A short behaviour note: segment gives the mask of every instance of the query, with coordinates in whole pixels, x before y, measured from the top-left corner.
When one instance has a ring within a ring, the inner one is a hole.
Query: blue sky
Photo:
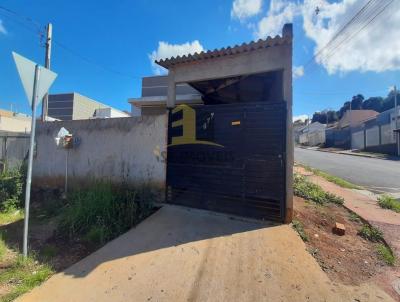
[[[117,0],[113,1],[43,0],[30,1],[24,0],[3,0],[0,5],[18,13],[18,16],[0,9],[0,108],[9,109],[11,104],[21,112],[30,112],[12,59],[11,50],[43,64],[44,52],[33,24],[20,16],[30,17],[43,26],[49,22],[53,23],[54,40],[52,58],[52,69],[60,75],[51,89],[51,93],[58,93],[75,91],[92,98],[120,109],[130,110],[127,98],[140,96],[141,77],[161,72],[151,64],[150,57],[159,58],[163,56],[201,49],[212,49],[241,43],[279,33],[284,22],[293,22],[295,34],[293,63],[297,71],[294,81],[294,115],[308,114],[327,108],[337,108],[354,94],[361,93],[367,96],[385,96],[390,86],[396,84],[400,74],[399,45],[393,37],[398,37],[400,29],[394,26],[399,19],[398,6],[388,10],[387,17],[383,14],[371,25],[345,45],[325,57],[317,58],[318,63],[307,64],[315,52],[322,48],[339,28],[365,4],[365,0],[344,0],[336,1],[314,0],[295,1],[277,0],[204,0],[200,1],[160,0]],[[317,6],[321,9],[317,16],[314,11]]]

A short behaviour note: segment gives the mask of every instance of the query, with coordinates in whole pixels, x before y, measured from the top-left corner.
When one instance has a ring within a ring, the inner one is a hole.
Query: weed
[[[309,239],[306,233],[305,232],[303,224],[298,220],[297,221],[296,219],[292,221],[292,226],[297,232],[303,241],[307,242]]]
[[[350,212],[349,216],[349,220],[352,221],[360,223],[361,221],[361,220],[360,216],[353,212]]]
[[[334,176],[320,170],[304,165],[302,165],[303,168],[309,171],[314,173],[314,174],[322,177],[325,179],[338,185],[341,187],[351,189],[361,189],[360,186],[355,185],[343,179],[336,176]]]
[[[293,183],[294,194],[307,200],[310,200],[319,204],[330,203],[340,204],[340,205],[344,203],[344,199],[340,197],[330,193],[326,192],[319,186],[307,180],[305,177],[295,173],[294,178],[294,185]]]
[[[364,224],[360,231],[358,233],[359,236],[363,237],[363,238],[372,242],[379,242],[383,241],[383,234],[380,230],[375,227],[365,224]]]
[[[380,258],[387,264],[391,266],[393,266],[395,263],[395,257],[391,249],[387,247],[387,246],[383,244],[379,244],[377,247],[377,252]]]
[[[20,220],[24,218],[24,212],[21,210],[13,210],[15,211],[4,212],[0,212],[0,225],[4,225],[12,223]]]
[[[0,260],[1,262],[4,258],[7,252],[7,246],[3,238],[3,236],[0,236]]]
[[[128,189],[124,187],[116,187],[106,183],[99,183],[85,190],[80,190],[70,193],[67,204],[61,216],[59,231],[64,233],[71,239],[81,237],[94,244],[101,244],[106,242],[125,232],[135,225],[150,214],[153,208],[152,203],[154,196],[149,188],[144,187],[133,190]]]
[[[4,271],[0,276],[0,285],[9,284],[15,285],[10,292],[2,297],[1,300],[2,302],[6,302],[14,300],[17,297],[27,292],[47,279],[51,275],[53,274],[53,270],[47,265],[43,264],[39,264],[33,257],[29,257],[25,259],[20,255],[13,264],[13,265]]]
[[[25,175],[23,166],[21,168],[10,170],[6,170],[0,173],[0,210],[6,213],[15,211],[17,209],[21,208],[22,204],[23,193],[24,175]]]
[[[52,245],[45,245],[42,249],[40,253],[41,257],[46,260],[49,260],[56,256],[56,255],[58,251],[57,247],[56,247]]]
[[[400,213],[400,201],[398,201],[394,198],[386,194],[384,194],[378,197],[378,204],[383,208],[392,210],[398,213]]]

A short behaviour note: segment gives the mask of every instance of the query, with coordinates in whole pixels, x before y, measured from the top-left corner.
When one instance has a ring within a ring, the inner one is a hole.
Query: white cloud
[[[3,22],[0,18],[0,34],[4,34],[4,35],[8,33],[6,29],[3,24]]]
[[[293,70],[292,71],[294,80],[295,79],[299,78],[303,76],[304,76],[304,66],[293,66]]]
[[[303,115],[293,116],[293,122],[300,120],[303,122],[307,119],[308,119],[308,115],[304,114]]]
[[[365,72],[369,71],[378,72],[393,70],[400,70],[400,25],[400,1],[393,1],[387,9],[373,20],[370,24],[360,31],[363,26],[386,4],[391,0],[381,0],[373,2],[368,10],[345,32],[328,48],[323,51],[316,58],[317,63],[323,66],[329,74],[344,73],[352,71]],[[264,38],[281,34],[282,27],[286,23],[294,21],[296,17],[303,21],[303,28],[306,36],[315,43],[313,54],[320,52],[324,47],[345,24],[366,4],[369,0],[340,0],[333,2],[329,0],[271,0],[265,15],[257,22],[253,31],[256,38]],[[316,15],[316,7],[320,9]]]
[[[400,69],[400,26],[400,1],[394,1],[388,8],[363,30],[356,35],[353,34],[357,32],[364,26],[359,23],[354,26],[348,28],[348,32],[343,34],[332,46],[323,51],[317,57],[317,62],[323,66],[330,74],[341,73],[353,71],[365,72],[367,71],[380,72]],[[367,0],[344,0],[330,4],[327,0],[304,0],[301,10],[303,18],[303,26],[306,36],[316,43],[314,54],[320,51],[334,36],[337,31],[349,20],[366,4]],[[320,9],[319,15],[315,15],[315,9],[318,5]],[[376,2],[380,5],[388,2],[388,0]],[[373,11],[375,13],[380,10],[375,7]],[[370,12],[369,17],[374,16]]]
[[[159,42],[157,50],[152,51],[152,53],[148,55],[151,62],[152,68],[154,73],[158,75],[166,73],[165,69],[155,63],[156,60],[158,60],[172,57],[185,55],[190,54],[199,53],[205,49],[203,47],[197,39],[192,42],[187,42],[183,44],[170,44],[167,42],[161,41]]]
[[[242,21],[248,18],[256,15],[260,13],[262,8],[262,0],[234,0],[232,6],[231,12],[231,16],[232,18],[236,18]]]
[[[271,0],[270,3],[269,9],[265,17],[264,17],[258,22],[257,27],[255,33],[256,38],[265,38],[268,36],[273,36],[281,34],[282,29],[284,24],[287,23],[293,22],[294,17],[298,14],[299,10],[298,4],[290,1],[284,0]]]

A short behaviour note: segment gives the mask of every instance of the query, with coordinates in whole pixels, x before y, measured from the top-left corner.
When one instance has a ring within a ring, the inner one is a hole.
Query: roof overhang
[[[240,45],[235,45],[234,47],[230,47],[205,51],[198,53],[168,58],[166,59],[156,60],[155,63],[167,69],[178,65],[191,63],[196,62],[202,62],[206,60],[225,57],[234,56],[239,54],[251,52],[269,48],[286,44],[292,44],[292,34],[285,34],[285,30],[282,36],[269,37],[265,39],[261,39],[257,41],[253,41],[249,43],[244,43]]]
[[[152,96],[148,97],[134,98],[128,99],[128,102],[137,107],[152,106],[166,106],[167,100],[167,96]],[[178,95],[177,94],[176,99],[177,104],[203,104],[203,103],[201,95]]]

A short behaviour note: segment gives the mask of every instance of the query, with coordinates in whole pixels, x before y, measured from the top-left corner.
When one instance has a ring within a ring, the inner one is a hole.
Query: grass
[[[378,203],[382,208],[389,209],[398,213],[400,213],[400,202],[398,201],[394,198],[388,195],[384,194],[378,197]]]
[[[0,302],[6,302],[11,301],[23,294],[29,291],[46,280],[54,273],[50,266],[45,264],[41,264],[33,257],[29,257],[25,259],[21,256],[18,256],[15,262],[8,268],[0,274],[0,285],[10,284],[14,285],[10,292],[1,297]]]
[[[295,195],[300,197],[314,202],[319,204],[332,203],[341,205],[344,203],[344,199],[338,196],[325,191],[319,186],[307,180],[305,177],[298,174],[294,174],[294,182],[293,187]]]
[[[334,176],[322,171],[305,165],[300,165],[305,169],[313,173],[316,175],[320,176],[329,181],[336,184],[341,187],[351,189],[361,189],[361,187],[351,183],[343,179],[336,176]]]
[[[303,224],[298,220],[294,219],[292,222],[292,226],[297,232],[301,238],[304,242],[307,242],[309,239],[306,233],[305,232]]]
[[[12,223],[20,220],[24,218],[24,212],[20,209],[14,209],[16,210],[5,212],[0,212],[0,225],[4,225]]]
[[[352,221],[359,223],[361,223],[361,219],[360,216],[353,212],[350,212],[349,216],[349,220]]]
[[[69,197],[66,205],[61,215],[59,230],[62,234],[66,234],[71,239],[81,238],[92,245],[99,246],[125,232],[134,226],[150,214],[153,209],[152,203],[154,196],[149,188],[141,187],[134,190],[122,187],[117,187],[107,183],[98,183],[87,189],[72,192]]]
[[[363,237],[363,238],[372,242],[382,242],[383,240],[383,233],[378,229],[372,226],[365,224],[364,224],[360,231],[358,233],[359,236]]]
[[[378,244],[377,248],[377,252],[380,258],[387,264],[391,266],[395,265],[396,259],[391,249],[386,246],[387,245],[382,244]]]

